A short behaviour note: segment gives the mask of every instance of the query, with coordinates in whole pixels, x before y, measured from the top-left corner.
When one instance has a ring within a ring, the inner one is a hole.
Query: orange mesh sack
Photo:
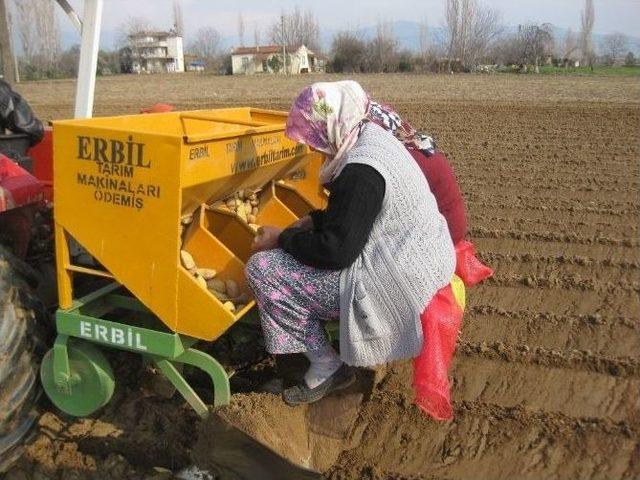
[[[413,383],[417,404],[436,420],[446,420],[452,418],[452,410],[450,398],[450,383],[448,377],[448,373],[454,353],[463,315],[465,299],[465,288],[461,278],[455,277],[451,283],[437,292],[421,315],[421,320],[424,338],[423,346],[420,353],[414,360],[414,368]]]
[[[489,267],[485,265],[476,257],[474,246],[470,241],[462,240],[455,244],[456,258],[456,275],[461,278],[466,286],[470,287],[480,282],[493,275],[493,270]]]

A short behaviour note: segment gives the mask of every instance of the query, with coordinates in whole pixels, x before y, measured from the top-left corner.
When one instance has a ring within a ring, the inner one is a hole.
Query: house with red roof
[[[295,74],[317,72],[324,72],[327,57],[312,51],[304,45],[294,46],[287,46],[284,53],[282,46],[274,45],[239,47],[232,50],[232,74],[237,75],[268,74],[286,73]]]

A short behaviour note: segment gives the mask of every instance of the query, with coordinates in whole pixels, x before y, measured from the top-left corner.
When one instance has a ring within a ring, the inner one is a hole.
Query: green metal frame
[[[144,326],[131,325],[101,318],[116,309],[123,309],[141,314],[140,317],[149,317],[149,310],[135,298],[116,293],[121,286],[114,282],[74,301],[71,308],[64,310],[59,309],[56,313],[56,326],[58,334],[53,349],[54,381],[60,393],[71,392],[71,387],[82,381],[78,376],[71,373],[67,348],[70,337],[76,338],[108,347],[139,353],[145,358],[153,362],[201,417],[206,417],[208,413],[206,405],[184,378],[175,364],[187,364],[202,369],[211,379],[214,389],[214,406],[225,405],[230,401],[229,378],[224,369],[213,357],[192,347],[198,340],[193,338],[168,331],[159,321],[154,321],[155,325],[146,325],[143,318],[139,318]]]

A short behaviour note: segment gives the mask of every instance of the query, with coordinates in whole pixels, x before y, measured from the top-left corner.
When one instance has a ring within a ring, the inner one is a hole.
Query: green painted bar
[[[56,324],[58,333],[80,338],[114,348],[145,354],[151,354],[171,358],[181,355],[185,350],[185,343],[192,344],[192,339],[184,340],[178,334],[162,332],[97,318],[70,311],[63,311],[59,310],[56,314]]]

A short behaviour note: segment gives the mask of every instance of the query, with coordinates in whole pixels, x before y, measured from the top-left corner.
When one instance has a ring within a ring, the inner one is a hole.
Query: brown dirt
[[[237,385],[232,406],[219,410],[217,418],[236,423],[287,457],[324,471],[327,479],[406,479],[627,479],[640,478],[640,256],[638,250],[640,128],[640,82],[631,78],[387,76],[374,75],[357,77],[377,98],[393,102],[419,128],[433,133],[452,160],[467,201],[472,237],[482,257],[497,270],[495,278],[470,291],[460,344],[452,372],[455,419],[442,423],[432,421],[413,405],[409,386],[410,370],[408,363],[395,364],[380,373],[374,386],[360,400],[355,389],[350,400],[326,402],[315,407],[286,408],[276,395],[249,393],[257,381],[270,375],[269,365]],[[153,467],[175,470],[192,461],[214,468],[209,454],[215,443],[212,424],[197,421],[179,399],[165,400],[139,386],[149,375],[134,373],[140,364],[132,357],[118,363],[118,394],[106,409],[91,419],[72,420],[47,411],[23,461],[8,478],[162,478],[168,474]],[[140,105],[163,100],[188,109],[244,104],[285,108],[295,93],[312,78],[223,79],[192,75],[100,79],[97,90],[97,114],[135,112]],[[69,115],[72,96],[71,81],[26,84],[20,89],[45,119]],[[347,419],[330,422],[327,412],[347,412]]]

